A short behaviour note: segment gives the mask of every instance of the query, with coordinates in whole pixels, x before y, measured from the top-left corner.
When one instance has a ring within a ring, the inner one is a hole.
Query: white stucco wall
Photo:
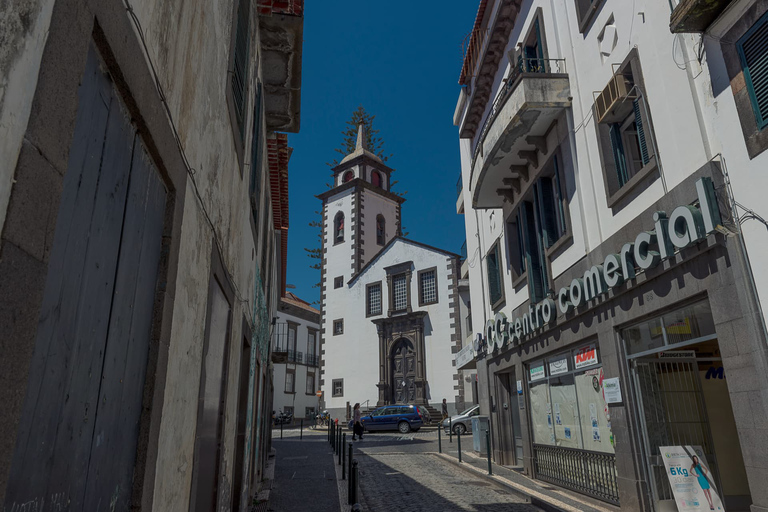
[[[366,190],[361,193],[362,203],[361,211],[363,222],[361,229],[361,236],[363,252],[362,263],[364,265],[374,257],[383,247],[377,243],[376,230],[376,220],[378,215],[383,215],[385,222],[385,236],[384,245],[397,235],[397,211],[399,207],[398,203],[373,192]]]
[[[316,392],[319,388],[319,367],[309,366],[306,358],[309,353],[319,354],[319,324],[279,310],[276,315],[278,323],[293,322],[296,326],[296,352],[302,352],[304,363],[274,363],[274,398],[273,409],[278,413],[287,406],[294,408],[294,415],[296,419],[305,418],[305,409],[310,406],[317,411],[319,398],[313,393],[306,395],[306,389],[308,375],[315,380],[313,388]],[[285,375],[289,369],[294,371],[295,387],[295,393],[286,393],[285,388]],[[310,331],[315,333],[313,353],[309,347],[309,335]],[[305,420],[305,427],[309,424]]]

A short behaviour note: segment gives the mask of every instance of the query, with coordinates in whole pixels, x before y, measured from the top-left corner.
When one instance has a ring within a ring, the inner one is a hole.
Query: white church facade
[[[464,406],[464,388],[460,384],[463,375],[454,365],[455,354],[461,347],[461,323],[459,319],[459,273],[460,259],[458,255],[404,238],[401,234],[401,207],[404,199],[389,190],[392,170],[366,148],[364,131],[361,124],[355,151],[346,157],[334,169],[334,187],[317,197],[323,201],[323,238],[320,380],[324,408],[335,418],[346,418],[354,404],[360,402],[364,409],[394,403],[433,405],[436,409],[445,397],[451,411]]]

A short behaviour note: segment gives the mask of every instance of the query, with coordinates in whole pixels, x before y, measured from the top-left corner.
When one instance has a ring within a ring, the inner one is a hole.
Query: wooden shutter
[[[526,266],[528,278],[529,292],[530,299],[532,303],[538,302],[543,297],[545,288],[542,278],[542,262],[540,255],[537,237],[534,208],[532,203],[526,201],[521,204],[521,212],[522,228],[524,239]]]
[[[621,138],[621,126],[619,123],[615,123],[610,126],[610,137],[616,170],[620,187],[624,186],[628,180],[627,170],[623,144]]]
[[[768,123],[768,14],[765,14],[737,43],[747,87],[756,117],[758,129],[763,129]]]
[[[633,107],[639,147],[641,155],[641,159],[644,166],[648,163],[650,158],[641,114],[640,105],[640,99],[635,99],[633,102]]]

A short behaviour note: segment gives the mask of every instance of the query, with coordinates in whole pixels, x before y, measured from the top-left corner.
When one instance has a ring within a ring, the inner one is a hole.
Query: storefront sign
[[[604,394],[605,402],[609,404],[618,403],[622,403],[622,396],[621,391],[620,382],[618,377],[614,378],[603,379],[603,390]]]
[[[723,511],[724,508],[715,485],[714,478],[707,464],[701,446],[682,446],[658,447],[665,466],[668,480],[674,496],[677,510],[681,512],[692,511]]]
[[[550,375],[553,376],[560,374],[567,373],[568,369],[567,358],[564,358],[556,361],[552,361],[549,363]]]
[[[530,367],[530,380],[533,381],[539,380],[545,378],[545,368],[543,364],[536,367]]]
[[[659,359],[689,359],[696,358],[696,352],[693,350],[679,350],[677,351],[667,351],[659,353],[658,356]]]
[[[576,369],[592,366],[598,363],[597,352],[596,346],[592,344],[579,349],[576,353],[574,357],[574,365]]]
[[[518,395],[522,395],[523,393],[523,389],[522,382],[521,380],[517,380],[516,384],[517,388],[517,391]]]
[[[547,298],[535,305],[530,305],[522,316],[508,320],[504,313],[498,312],[493,319],[488,320],[485,330],[488,352],[494,352],[508,343],[519,344],[527,337],[555,320],[559,311],[563,315],[586,304],[636,276],[636,266],[642,271],[654,268],[667,259],[674,256],[676,249],[681,250],[704,239],[718,227],[722,222],[711,178],[704,177],[695,182],[700,207],[686,205],[676,207],[668,217],[665,211],[658,211],[653,214],[654,230],[639,233],[633,242],[625,243],[617,253],[607,255],[602,264],[595,265],[585,271],[582,277],[574,278],[569,285],[562,288],[551,298]]]
[[[456,368],[461,369],[469,363],[473,361],[475,354],[472,344],[468,344],[461,349],[455,356]]]

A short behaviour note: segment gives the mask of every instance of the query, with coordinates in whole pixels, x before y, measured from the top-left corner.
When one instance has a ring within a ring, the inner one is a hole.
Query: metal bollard
[[[441,453],[442,453],[442,449],[441,432],[442,426],[439,425],[437,430],[438,436],[438,452]]]
[[[330,424],[331,438],[331,443],[330,441],[331,447],[333,447],[335,450],[335,428],[333,423]]]
[[[352,484],[352,494],[350,504],[356,504],[358,500],[359,471],[358,466],[358,460],[353,460],[352,464],[351,477],[353,481]]]
[[[284,421],[280,420],[280,438],[283,439],[283,422]]]
[[[458,459],[459,463],[462,463],[461,441],[461,433],[457,431],[458,454]]]
[[[348,504],[354,504],[351,500],[352,494],[352,484],[353,478],[352,474],[353,452],[353,445],[354,444],[350,443],[348,449],[348,459],[349,475],[347,488],[348,498]]]
[[[300,440],[303,439],[303,419],[301,419],[300,424]]]
[[[340,427],[338,431],[337,446],[338,446],[337,451],[340,456],[341,453],[341,444],[342,434],[342,430]]]
[[[346,457],[346,433],[343,434],[342,451],[341,457],[342,473],[342,480],[345,480]]]
[[[346,437],[346,434],[342,434],[340,431],[340,440],[338,452],[338,465],[342,464],[343,453],[343,449],[344,445],[342,439]]]
[[[453,444],[452,443],[452,439],[453,433],[452,422],[450,418],[449,419],[449,443]]]
[[[489,475],[493,475],[492,469],[491,450],[490,434],[489,430],[486,430],[486,444],[487,448],[488,468],[488,473]]]

